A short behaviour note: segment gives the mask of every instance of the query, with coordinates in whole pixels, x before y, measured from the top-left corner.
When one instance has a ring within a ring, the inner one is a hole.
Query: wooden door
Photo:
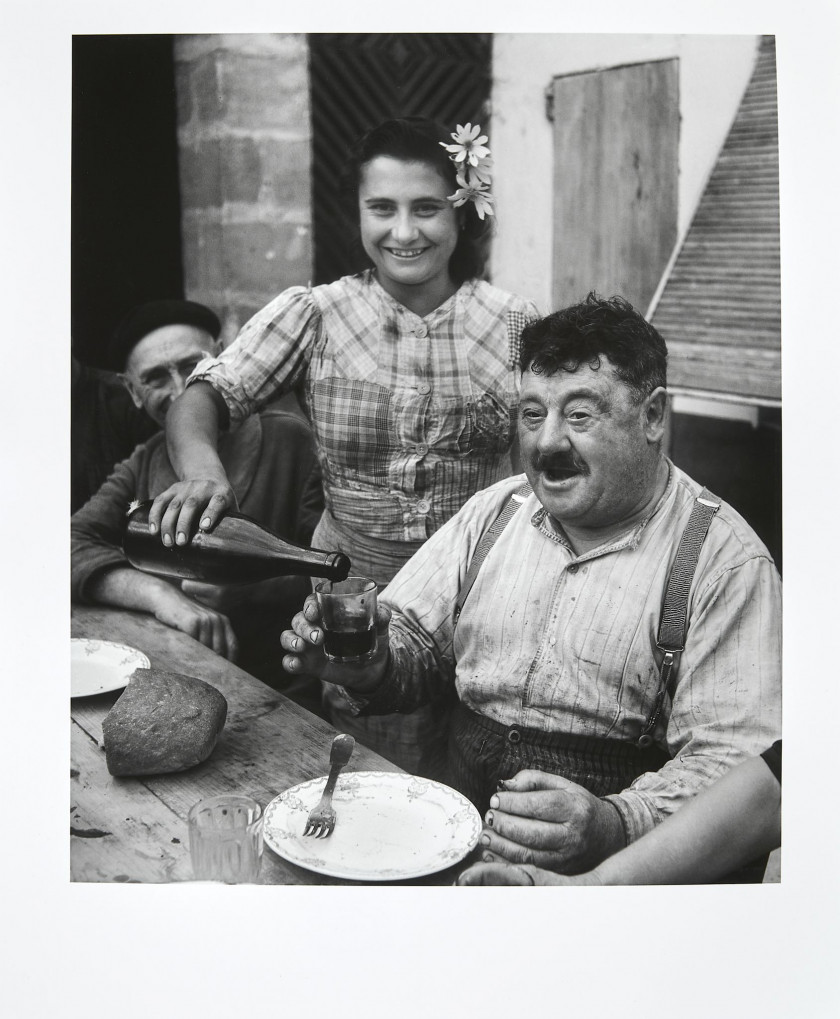
[[[674,59],[555,77],[550,93],[554,132],[553,299],[556,309],[577,302],[593,289],[605,296],[622,295],[644,314],[675,246],[677,233],[679,109],[678,92],[678,62]]]

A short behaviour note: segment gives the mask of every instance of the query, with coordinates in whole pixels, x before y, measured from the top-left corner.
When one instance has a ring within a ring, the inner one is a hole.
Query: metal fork
[[[333,792],[341,769],[349,762],[355,746],[355,738],[347,734],[339,734],[333,740],[330,753],[331,769],[321,799],[309,814],[303,836],[328,837],[334,829],[336,821],[336,815],[331,805]]]

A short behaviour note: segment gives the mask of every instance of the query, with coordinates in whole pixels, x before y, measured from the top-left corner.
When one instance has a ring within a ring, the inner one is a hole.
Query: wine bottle
[[[129,506],[122,548],[130,563],[139,570],[162,576],[193,580],[216,584],[248,583],[286,575],[311,576],[342,580],[347,577],[351,564],[349,558],[341,552],[330,552],[298,546],[287,541],[252,519],[239,513],[227,513],[211,531],[198,531],[186,545],[164,546],[159,534],[149,533],[148,523],[151,500],[142,503],[134,502]]]

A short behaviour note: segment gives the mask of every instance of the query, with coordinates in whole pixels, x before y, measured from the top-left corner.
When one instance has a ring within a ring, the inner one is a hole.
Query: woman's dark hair
[[[526,326],[522,332],[520,346],[520,369],[550,376],[560,371],[574,372],[584,364],[595,370],[599,369],[602,356],[614,367],[616,376],[632,390],[637,401],[641,403],[656,387],[666,387],[667,350],[664,340],[653,326],[625,300],[617,296],[606,300],[591,291],[584,301],[551,314]]]
[[[387,120],[373,128],[356,141],[348,154],[341,184],[341,191],[349,221],[358,229],[359,217],[358,201],[362,169],[368,163],[380,155],[404,161],[425,163],[436,169],[453,193],[457,188],[455,168],[441,142],[449,145],[452,141],[450,134],[443,126],[429,119],[416,117]],[[449,270],[455,283],[459,285],[468,279],[482,276],[485,267],[487,242],[491,231],[491,220],[479,218],[472,202],[468,202],[458,209],[461,228],[457,244],[449,263]]]

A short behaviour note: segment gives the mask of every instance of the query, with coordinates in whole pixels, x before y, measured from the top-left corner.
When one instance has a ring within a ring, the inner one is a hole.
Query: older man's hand
[[[485,816],[486,827],[481,837],[484,862],[505,861],[515,864],[531,864],[559,873],[574,874],[587,871],[624,846],[624,831],[618,811],[607,801],[600,799],[579,785],[559,776],[527,769],[499,785],[500,789],[490,800],[490,809]]]
[[[232,626],[226,615],[192,599],[170,584],[163,582],[155,599],[152,611],[156,618],[164,624],[187,634],[230,661],[235,661],[238,654],[238,643]]]

